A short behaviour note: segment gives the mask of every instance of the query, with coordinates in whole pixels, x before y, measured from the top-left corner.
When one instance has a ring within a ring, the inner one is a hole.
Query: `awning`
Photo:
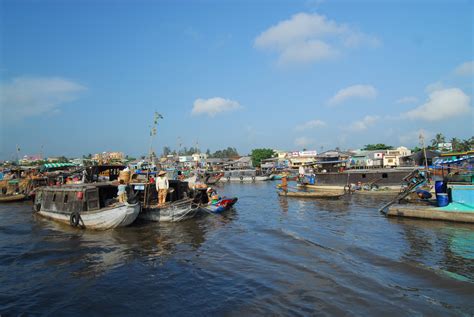
[[[438,160],[433,164],[438,165],[452,164],[461,162],[465,160],[472,159],[474,158],[474,155],[469,155],[471,156],[465,156],[460,158],[454,159],[440,159]]]
[[[71,163],[47,163],[43,165],[43,168],[47,169],[50,168],[55,168],[70,167],[77,166],[77,164]]]

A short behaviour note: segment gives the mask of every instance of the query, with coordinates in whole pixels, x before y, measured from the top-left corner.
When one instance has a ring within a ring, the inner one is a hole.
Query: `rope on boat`
[[[191,203],[191,207],[187,212],[183,214],[178,217],[172,217],[173,221],[181,221],[183,219],[192,212],[193,212],[198,208],[201,206],[197,205],[195,206],[197,207],[193,207],[194,203]],[[189,202],[182,202],[184,203],[178,204],[174,207],[178,207],[177,206],[186,204]]]

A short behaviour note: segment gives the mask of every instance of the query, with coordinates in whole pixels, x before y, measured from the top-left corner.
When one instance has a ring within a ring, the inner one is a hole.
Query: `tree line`
[[[205,153],[210,158],[232,158],[240,156],[236,148],[230,147],[225,148],[227,149],[218,150],[213,153],[211,153],[210,149],[207,149]],[[163,149],[163,156],[174,155],[190,156],[196,153],[200,153],[200,150],[196,147],[191,147],[189,148],[185,147],[177,151],[172,149],[168,146],[164,146]]]
[[[438,144],[451,143],[452,147],[452,151],[457,152],[471,151],[474,147],[474,136],[466,139],[462,139],[454,137],[450,139],[446,137],[441,133],[437,133],[434,138],[430,142],[430,144],[425,145],[425,148],[429,150],[438,150]],[[395,148],[391,145],[387,145],[382,143],[376,144],[366,144],[362,150],[370,151],[379,150],[391,150]],[[418,146],[411,148],[412,152],[417,152],[422,149]]]

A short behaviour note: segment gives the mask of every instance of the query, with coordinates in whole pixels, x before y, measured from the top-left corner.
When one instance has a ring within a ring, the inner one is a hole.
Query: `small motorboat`
[[[236,203],[238,199],[239,198],[235,197],[230,198],[224,197],[215,203],[201,204],[200,208],[205,212],[212,213],[221,213],[232,208],[235,203]]]

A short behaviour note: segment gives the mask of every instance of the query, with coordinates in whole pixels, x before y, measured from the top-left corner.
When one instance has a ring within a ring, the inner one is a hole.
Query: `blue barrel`
[[[446,187],[444,185],[444,181],[436,181],[435,184],[435,192],[437,196],[440,193],[446,193]]]
[[[314,185],[315,183],[315,176],[311,175],[310,178],[309,183],[310,181],[310,185]]]
[[[449,201],[448,194],[444,193],[441,193],[437,194],[437,201],[438,207],[443,207],[448,205],[449,203]]]

